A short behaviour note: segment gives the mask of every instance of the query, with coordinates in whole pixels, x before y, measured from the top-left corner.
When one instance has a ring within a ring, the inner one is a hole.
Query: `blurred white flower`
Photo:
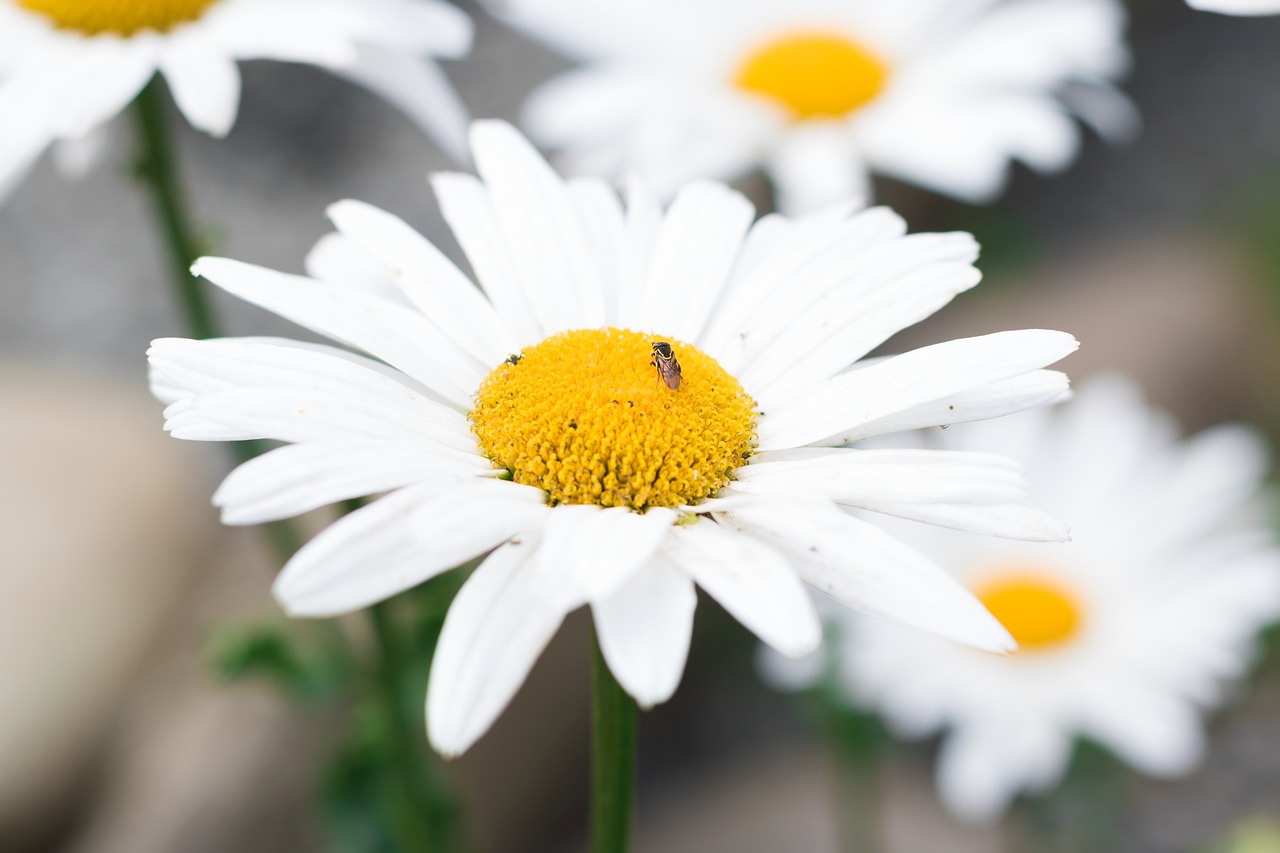
[[[1194,9],[1238,16],[1265,15],[1280,13],[1280,3],[1275,0],[1187,0],[1188,5]]]
[[[994,447],[1026,462],[1032,479],[1031,502],[1070,523],[1072,542],[1037,546],[919,529],[914,537],[898,532],[949,568],[1009,630],[1021,647],[1012,657],[993,657],[870,619],[853,619],[830,610],[836,638],[829,664],[843,695],[853,704],[878,711],[899,735],[915,737],[947,729],[936,768],[940,796],[954,815],[973,821],[993,819],[1021,792],[1041,793],[1060,781],[1077,735],[1096,740],[1142,772],[1163,777],[1188,772],[1205,750],[1198,710],[1222,702],[1226,685],[1245,671],[1254,655],[1258,631],[1280,617],[1280,552],[1259,517],[1266,460],[1260,438],[1241,426],[1221,426],[1179,443],[1168,420],[1146,407],[1130,383],[1113,377],[1091,380],[1068,404],[983,424],[961,426],[934,435],[928,445],[954,451]],[[766,656],[768,669],[785,680],[798,673],[784,661]]]
[[[1002,191],[1012,158],[1045,172],[1061,169],[1074,157],[1079,143],[1073,112],[1108,135],[1123,136],[1137,128],[1131,104],[1110,85],[1128,64],[1123,7],[1112,0],[659,0],[500,0],[495,12],[583,63],[537,88],[526,105],[524,121],[534,141],[565,151],[565,166],[575,172],[615,175],[635,169],[663,194],[696,177],[731,178],[762,165],[774,182],[779,209],[799,214],[835,201],[866,196],[868,171],[901,179],[971,202],[988,202]]]
[[[466,110],[433,58],[460,58],[470,51],[472,23],[460,10],[439,0],[65,0],[0,0],[0,115],[4,116],[0,139],[0,201],[7,195],[46,148],[56,143],[74,150],[60,153],[58,162],[72,172],[82,170],[103,125],[126,108],[156,73],[163,75],[181,112],[197,129],[223,137],[234,124],[241,92],[237,60],[268,59],[317,65],[361,84],[403,110],[453,156],[465,157]]]
[[[1021,469],[999,456],[912,450],[860,451],[838,445],[917,426],[998,416],[1053,399],[1067,387],[1062,373],[1039,369],[1076,349],[1072,336],[1048,331],[1009,332],[936,345],[846,370],[899,329],[922,319],[977,282],[976,245],[966,234],[906,234],[902,220],[887,209],[757,222],[746,199],[718,183],[692,183],[665,212],[640,186],[633,187],[625,210],[612,190],[595,178],[564,183],[510,125],[474,124],[472,150],[481,178],[449,173],[433,178],[443,213],[465,252],[482,290],[402,220],[358,202],[342,201],[329,210],[337,231],[316,246],[306,279],[224,259],[202,259],[194,270],[223,289],[368,354],[279,339],[159,340],[150,349],[156,395],[169,402],[166,428],[179,438],[205,440],[269,439],[288,443],[234,470],[214,497],[228,523],[249,524],[287,517],[354,496],[390,493],[339,520],[301,549],[275,582],[275,595],[292,615],[327,616],[367,606],[485,553],[448,613],[431,674],[427,713],[431,742],[447,755],[465,751],[501,712],[568,611],[590,604],[605,659],[625,689],[645,706],[666,700],[679,684],[689,644],[697,584],[764,641],[788,656],[813,651],[820,626],[802,579],[849,604],[991,650],[1010,647],[1006,631],[946,572],[842,507],[858,507],[986,532],[1053,540],[1065,535],[1059,522],[1014,503],[1026,492]]]

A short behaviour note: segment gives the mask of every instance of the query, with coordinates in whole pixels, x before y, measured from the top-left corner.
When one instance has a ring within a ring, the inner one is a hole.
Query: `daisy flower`
[[[1280,3],[1275,0],[1187,0],[1188,5],[1194,9],[1238,16],[1265,15],[1280,13]]]
[[[1067,767],[1075,737],[1094,739],[1143,773],[1161,777],[1185,773],[1199,761],[1205,744],[1198,711],[1223,701],[1225,685],[1242,674],[1253,658],[1257,633],[1280,615],[1280,551],[1258,519],[1266,458],[1259,436],[1240,426],[1222,426],[1178,442],[1168,419],[1144,406],[1137,389],[1120,378],[1092,379],[1069,405],[937,433],[927,445],[956,453],[995,446],[1026,462],[1033,481],[1031,502],[1071,524],[1072,542],[1036,546],[922,529],[912,541],[941,562],[1012,632],[1019,653],[1001,659],[870,619],[847,619],[831,610],[836,639],[830,663],[845,699],[879,712],[899,735],[915,737],[946,729],[935,772],[941,798],[953,814],[973,822],[994,819],[1019,792],[1040,793],[1057,784]],[[792,675],[783,662],[770,657],[768,669]]]
[[[96,131],[127,107],[156,73],[163,75],[181,112],[198,129],[219,137],[228,133],[236,117],[240,93],[239,60],[270,59],[319,65],[362,85],[401,108],[452,155],[465,155],[466,111],[433,58],[462,58],[470,49],[472,23],[461,11],[439,0],[0,0],[0,113],[6,117],[0,139],[0,200],[11,190],[45,149],[58,143],[62,162],[73,162],[102,135]]]
[[[747,3],[734,0],[504,0],[496,10],[507,19],[583,63],[537,88],[526,105],[524,124],[537,142],[564,150],[566,165],[573,170],[609,175],[635,169],[664,193],[695,177],[732,178],[760,165],[773,178],[780,210],[803,213],[840,199],[865,196],[868,170],[897,178],[970,202],[988,202],[1001,191],[1013,158],[1045,173],[1062,168],[1074,157],[1079,142],[1073,112],[1110,134],[1123,135],[1135,125],[1132,109],[1110,83],[1128,64],[1122,5],[1114,0],[769,0]]]
[[[1059,522],[1015,503],[1026,492],[1021,469],[1001,457],[983,454],[860,450],[845,446],[868,437],[918,426],[996,416],[1051,400],[1067,387],[1062,373],[1041,369],[1077,348],[1065,333],[1031,330],[953,341],[870,362],[859,360],[896,331],[928,315],[977,282],[975,243],[968,234],[906,234],[902,220],[886,209],[831,211],[809,219],[754,218],[747,199],[717,183],[692,183],[665,210],[637,183],[626,206],[596,178],[564,182],[509,124],[474,124],[471,150],[480,175],[442,174],[432,180],[445,218],[466,254],[480,287],[402,220],[358,202],[342,201],[328,211],[338,231],[319,242],[303,278],[225,259],[202,258],[193,270],[227,291],[356,350],[274,339],[158,340],[149,351],[156,394],[168,402],[166,427],[175,437],[200,440],[270,439],[287,443],[233,471],[213,498],[229,524],[249,524],[287,517],[354,496],[384,494],[321,532],[285,566],[273,590],[292,615],[324,617],[367,606],[484,554],[448,611],[432,669],[426,711],[431,742],[446,755],[463,752],[500,713],[568,612],[589,604],[604,658],[622,686],[645,707],[668,699],[680,680],[689,646],[697,585],[769,645],[790,656],[814,650],[821,628],[803,580],[853,606],[995,651],[1010,648],[1008,633],[949,575],[845,507],[855,507],[991,533],[1054,540],[1065,535]]]

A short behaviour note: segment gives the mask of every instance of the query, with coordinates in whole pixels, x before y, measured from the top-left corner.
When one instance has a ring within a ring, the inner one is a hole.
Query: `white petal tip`
[[[216,269],[224,259],[211,256],[202,256],[195,261],[190,268],[191,275],[208,278],[208,272],[212,269]]]
[[[339,220],[352,213],[370,207],[367,203],[353,199],[342,199],[328,205],[325,209],[326,217],[337,226]]]
[[[990,638],[973,644],[978,649],[1000,655],[1010,655],[1018,651],[1018,644],[1011,634],[993,618],[994,626],[998,630],[992,632]]]
[[[428,736],[428,740],[430,745],[439,755],[443,759],[447,761],[451,761],[460,757],[465,752],[465,748],[457,749],[442,744],[433,739]]]
[[[475,742],[483,732],[478,734],[464,737],[459,732],[446,732],[442,735],[438,726],[433,727],[430,722],[428,713],[427,734],[427,739],[430,746],[445,760],[453,760],[463,755]]]
[[[479,164],[483,163],[487,155],[493,156],[499,152],[505,152],[508,156],[515,152],[516,156],[533,157],[545,163],[541,155],[521,132],[508,122],[495,119],[482,119],[472,122],[469,132],[470,147],[473,159]]]
[[[279,607],[289,618],[300,619],[309,619],[330,618],[348,611],[329,607],[318,607],[308,604],[305,594],[291,588],[292,584],[280,582],[286,576],[282,573],[273,585],[271,592]]]
[[[1072,537],[1070,529],[1067,525],[1055,519],[1050,519],[1051,523],[1046,524],[1040,541],[1051,542],[1068,542],[1072,541]]]
[[[628,694],[632,696],[641,710],[647,711],[670,700],[678,686],[678,684],[666,685],[655,688],[650,688],[634,691],[627,689]]]
[[[241,514],[234,510],[222,506],[215,501],[215,507],[221,508],[220,519],[221,523],[228,526],[248,526],[262,523],[262,519]]]
[[[802,640],[793,640],[786,644],[771,643],[770,645],[783,656],[793,660],[803,658],[816,652],[821,645],[822,637],[820,630],[811,637],[806,637]]]

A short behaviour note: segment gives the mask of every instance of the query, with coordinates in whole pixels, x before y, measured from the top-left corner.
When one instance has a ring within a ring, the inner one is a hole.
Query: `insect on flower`
[[[660,376],[669,388],[673,390],[678,389],[682,381],[681,368],[669,343],[658,341],[652,343],[653,357],[650,363],[655,366]]]

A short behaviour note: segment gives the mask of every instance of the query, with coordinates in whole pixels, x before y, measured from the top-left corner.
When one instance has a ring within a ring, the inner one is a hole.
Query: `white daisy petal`
[[[468,579],[449,608],[434,656],[426,702],[427,731],[431,744],[446,757],[462,753],[486,731],[520,687],[536,659],[557,630],[567,611],[560,598],[547,596],[540,582],[546,579],[533,566],[531,542],[512,542],[499,548]]]
[[[1152,529],[1152,535],[1168,538],[1170,542],[1194,540],[1225,521],[1256,493],[1268,467],[1265,442],[1257,432],[1240,425],[1224,425],[1204,432],[1188,441],[1161,476],[1151,478],[1149,499],[1143,511],[1150,519],[1160,519],[1160,524]]]
[[[682,340],[698,339],[733,265],[754,216],[754,209],[745,197],[719,184],[694,182],[681,190],[673,201],[658,232],[651,265],[635,323],[642,329],[661,329],[663,333]]]
[[[557,566],[580,584],[581,597],[576,604],[608,597],[650,561],[669,535],[676,516],[672,510],[655,507],[641,515],[620,507],[602,508],[593,505],[561,506],[549,519],[537,560],[542,564]]]
[[[693,582],[664,559],[659,558],[610,594],[593,602],[592,611],[602,654],[619,683],[644,709],[664,702],[673,695],[684,670],[692,635],[693,619],[697,598]]]
[[[28,125],[25,132],[15,132],[7,131],[0,140],[0,203],[3,203],[37,161],[47,145],[47,141],[37,128]],[[3,89],[0,83],[0,110],[4,105]],[[12,115],[7,109],[5,114]]]
[[[818,495],[846,505],[863,506],[869,502],[912,503],[944,503],[961,500],[978,504],[1007,503],[1025,498],[1027,488],[1024,468],[1009,458],[991,454],[914,450],[852,450],[832,449],[825,452],[798,454],[785,451],[758,456],[738,471],[738,479],[730,487],[747,493],[785,496]]]
[[[687,527],[677,528],[664,551],[665,556],[758,637],[784,655],[797,657],[812,651],[821,640],[821,629],[811,602],[794,572],[779,553],[766,545],[736,536],[715,524],[705,521]]]
[[[533,308],[533,295],[525,290],[521,282],[515,259],[507,247],[494,206],[483,184],[473,176],[449,173],[432,175],[431,184],[439,202],[442,215],[461,246],[482,287],[508,325],[516,330],[521,344],[536,342],[544,336]]]
[[[1005,189],[1011,159],[1018,159],[1042,171],[1054,171],[1075,157],[1079,146],[1078,130],[1062,107],[1037,95],[985,93],[977,98],[946,92],[953,99],[945,102],[936,92],[901,107],[900,115],[880,116],[864,133],[866,156],[884,174],[914,183],[973,204],[990,203]],[[902,131],[908,120],[916,125],[920,135],[912,137]],[[946,147],[928,143],[940,135],[949,139]]]
[[[631,323],[631,318],[640,317],[643,298],[659,234],[663,224],[663,213],[657,199],[643,182],[632,176],[627,183],[626,193],[627,203],[623,246],[620,253],[620,271],[614,296],[615,312],[611,318],[612,322],[625,327]]]
[[[954,295],[974,285],[981,277],[971,264],[977,255],[977,244],[969,234],[915,234],[869,246],[842,239],[779,280],[766,283],[769,291],[742,320],[738,336],[742,378],[758,397],[773,406],[840,372],[897,332],[946,304]],[[891,218],[858,216],[833,235],[866,236],[891,231],[898,225]]]
[[[354,63],[338,69],[339,73],[373,92],[401,110],[439,145],[443,151],[456,161],[465,163],[467,159],[466,128],[469,117],[468,111],[446,76],[437,64],[406,53],[361,45]]]
[[[270,60],[308,64],[333,71],[355,64],[358,48],[353,31],[345,31],[353,22],[351,6],[344,9],[341,0],[336,4],[328,0],[276,0],[260,9],[250,10],[245,3],[224,3],[214,7],[207,19],[211,39],[224,46],[230,55],[240,60]]]
[[[1011,378],[955,393],[878,418],[817,443],[827,445],[846,444],[882,435],[933,426],[944,426],[1001,417],[1062,399],[1069,393],[1069,381],[1065,373],[1052,370],[1035,370]]]
[[[463,273],[436,248],[401,219],[363,202],[347,200],[330,206],[327,213],[337,229],[386,266],[408,299],[424,314],[435,319],[440,328],[463,349],[484,364],[495,365],[518,347],[493,307]]]
[[[468,446],[464,433],[438,428],[429,409],[373,399],[353,399],[352,395],[308,390],[261,388],[238,388],[210,392],[175,402],[165,409],[165,429],[178,439],[207,441],[250,440],[260,439],[290,442],[328,441],[350,439],[406,441],[436,437],[441,445],[462,449]]]
[[[1038,542],[1062,542],[1071,538],[1069,526],[1044,511],[1021,504],[989,504],[899,503],[875,500],[867,500],[860,504],[862,508],[889,515],[962,531],[1006,538]]]
[[[505,241],[545,333],[601,325],[604,320],[604,302],[596,280],[602,272],[592,267],[589,243],[566,187],[526,140],[504,122],[478,121],[472,126],[471,137],[477,169],[488,191]]]
[[[313,442],[280,447],[244,463],[228,476],[213,496],[213,503],[222,509],[222,521],[227,524],[254,524],[291,517],[346,499],[380,493],[427,480],[454,480],[464,476],[497,474],[488,461],[474,454],[449,450],[423,442],[350,440]]]
[[[394,395],[408,389],[422,393],[422,385],[382,363],[346,350],[323,344],[264,336],[197,340],[166,338],[154,340],[147,354],[151,365],[182,386],[184,396],[237,387],[300,387],[373,389]],[[440,402],[429,401],[452,423],[464,422],[458,414]]]
[[[381,298],[408,304],[408,300],[398,286],[390,270],[344,235],[335,232],[322,236],[304,258],[304,268],[308,276],[327,283],[358,288]]]
[[[184,389],[183,398],[200,398],[200,405],[171,406],[166,417],[181,416],[183,424],[191,428],[205,421],[254,433],[263,430],[245,417],[255,411],[272,412],[297,425],[289,429],[325,429],[325,424],[316,424],[317,410],[307,411],[307,400],[326,406],[337,400],[335,424],[366,421],[372,416],[373,438],[429,439],[463,451],[474,447],[463,415],[420,394],[409,385],[386,375],[367,360],[327,347],[272,340],[232,339],[200,341],[161,339],[154,342],[148,354],[151,366],[168,382]],[[385,425],[376,420],[385,416]]]
[[[312,280],[226,259],[202,257],[192,268],[193,273],[214,282],[225,290],[303,326],[368,352],[414,377],[460,409],[469,408],[471,393],[485,373],[480,363],[450,343],[437,324],[386,300]],[[432,341],[431,346],[423,346],[422,341]]]
[[[793,216],[816,212],[851,199],[866,200],[871,196],[867,168],[857,151],[855,139],[846,127],[836,124],[813,123],[809,126],[796,129],[782,137],[768,163],[768,171],[777,189],[777,207],[780,212]]]
[[[944,739],[938,759],[937,775],[940,797],[954,815],[973,823],[987,823],[998,817],[1008,805],[1024,782],[1018,760],[1020,742],[1010,721],[996,717],[983,723],[960,728]]]
[[[854,609],[923,629],[987,651],[1007,652],[1016,646],[1009,634],[970,593],[935,564],[880,529],[844,513],[810,503],[773,502],[756,504],[718,514],[726,524],[754,535],[791,554],[807,583]]]
[[[605,304],[606,323],[616,324],[618,315],[618,293],[627,270],[624,261],[620,263],[626,238],[626,216],[616,190],[605,181],[591,178],[579,178],[568,183],[570,198],[584,227],[593,258],[593,266],[603,272],[599,284]]]
[[[54,145],[52,151],[55,166],[60,174],[74,181],[83,179],[95,169],[104,159],[120,131],[117,120],[112,120],[96,127],[79,137],[59,140]],[[3,195],[3,180],[0,178],[0,195]],[[5,155],[0,152],[0,161],[5,160]]]
[[[56,136],[62,138],[78,138],[88,133],[122,111],[148,83],[156,72],[157,48],[149,42],[134,44],[123,40],[99,39],[71,62],[75,64],[60,74],[64,87],[57,95],[62,100],[50,108],[57,109]],[[69,86],[71,80],[92,81],[92,85]]]
[[[215,136],[222,137],[228,133],[235,122],[240,98],[241,80],[238,69],[233,59],[197,38],[183,39],[176,48],[165,53],[160,67],[176,103],[189,122],[198,129]]]
[[[1187,0],[1188,5],[1194,9],[1232,15],[1264,15],[1280,13],[1280,3],[1273,0]]]
[[[896,240],[906,233],[906,223],[888,208],[874,208],[849,215],[847,208],[835,208],[792,221],[775,214],[759,220],[748,235],[740,264],[724,301],[705,336],[704,343],[729,368],[739,372],[760,358],[761,349],[779,336],[818,297],[868,269],[868,252],[897,252]],[[915,263],[919,256],[912,252],[906,254]]]
[[[288,562],[273,586],[273,593],[286,611],[295,616],[330,616],[364,607],[410,588],[495,547],[527,529],[535,528],[546,511],[538,491],[488,479],[458,479],[449,489],[433,482],[398,490],[338,520],[310,541]]]
[[[759,424],[759,447],[763,450],[796,447],[823,440],[900,411],[944,398],[948,395],[1017,376],[1045,366],[1075,351],[1079,343],[1063,332],[1028,330],[1000,333],[928,346],[836,377],[775,412],[766,412]]]
[[[361,5],[361,11],[367,16],[368,26],[363,32],[364,40],[395,40],[405,49],[416,53],[427,52],[445,59],[463,59],[471,49],[475,29],[470,19],[461,10],[441,0],[366,0]]]
[[[1080,724],[1086,733],[1108,746],[1125,760],[1145,773],[1158,776],[1178,776],[1187,773],[1202,760],[1205,747],[1203,734],[1194,709],[1187,703],[1172,697],[1144,691],[1134,685],[1116,688],[1115,693],[1104,699],[1100,697],[1091,702]]]
[[[894,280],[892,284],[872,289],[854,285],[838,291],[833,299],[818,301],[795,320],[796,337],[808,338],[808,346],[801,346],[789,335],[782,335],[764,349],[743,372],[743,380],[757,390],[759,398],[773,407],[817,383],[836,375],[899,331],[926,318],[950,302],[953,297],[977,284],[982,275],[968,263],[929,262],[921,257],[922,268]]]

